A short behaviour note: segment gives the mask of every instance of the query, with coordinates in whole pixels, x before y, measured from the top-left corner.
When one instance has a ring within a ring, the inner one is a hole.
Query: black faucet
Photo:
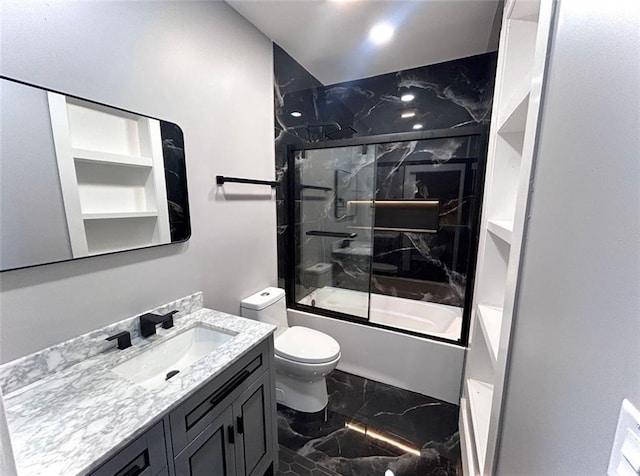
[[[130,332],[126,331],[123,331],[106,338],[107,341],[111,341],[117,339],[117,349],[123,350],[132,346],[131,341]]]
[[[173,315],[180,311],[174,310],[164,315],[160,315],[151,313],[144,314],[140,316],[140,333],[142,337],[149,337],[156,334],[156,326],[160,323],[165,330],[173,327]]]

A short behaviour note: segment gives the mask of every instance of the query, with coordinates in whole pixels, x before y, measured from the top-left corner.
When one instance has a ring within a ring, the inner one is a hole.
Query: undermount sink
[[[112,370],[117,374],[137,384],[149,389],[159,388],[167,383],[171,377],[184,370],[190,365],[222,345],[234,337],[234,335],[202,326],[195,326],[170,338],[154,347],[116,366]]]

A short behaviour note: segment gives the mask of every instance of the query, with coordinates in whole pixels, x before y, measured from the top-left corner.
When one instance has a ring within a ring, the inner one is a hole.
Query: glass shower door
[[[372,253],[373,205],[375,186],[375,146],[359,146],[325,148],[295,151],[294,194],[296,199],[295,214],[295,300],[299,304],[368,320],[370,294],[369,290]]]

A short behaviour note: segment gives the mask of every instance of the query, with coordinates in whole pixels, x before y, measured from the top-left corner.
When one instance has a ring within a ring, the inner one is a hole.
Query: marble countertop
[[[194,391],[272,334],[276,327],[267,324],[208,309],[200,309],[176,320],[173,328],[166,330],[159,327],[156,336],[146,339],[137,336],[132,339],[133,346],[124,350],[111,349],[46,376],[5,395],[4,403],[19,475],[68,475],[84,474],[96,468],[145,431],[153,423],[182,402]],[[159,389],[150,390],[132,383],[113,372],[111,368],[196,325],[202,325],[235,334],[233,338],[174,377]]]

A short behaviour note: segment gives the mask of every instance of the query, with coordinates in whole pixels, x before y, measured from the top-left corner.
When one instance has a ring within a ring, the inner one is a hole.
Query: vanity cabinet
[[[277,424],[271,420],[270,410],[272,403],[268,383],[267,375],[265,372],[261,378],[245,391],[233,405],[236,436],[235,440],[236,448],[237,474],[244,476],[260,476],[264,474],[273,458],[272,449],[269,444],[270,438],[270,429]]]
[[[275,474],[277,455],[277,446],[275,398],[275,377],[273,363],[273,337],[250,351],[218,375],[207,382],[143,435],[94,472],[89,476],[151,476],[164,475],[187,476],[259,476]]]
[[[213,474],[221,476],[233,475],[258,476],[264,475],[271,462],[272,453],[269,445],[271,424],[270,411],[271,403],[268,374],[264,374],[248,388],[193,440],[174,460],[176,475],[181,476],[207,476]]]
[[[198,391],[170,414],[171,435],[175,457],[175,469],[178,476],[197,476],[207,474],[254,476],[263,476],[273,459],[275,443],[275,405],[272,393],[274,386],[271,371],[270,358],[273,354],[272,344],[262,346],[250,352]],[[213,465],[221,471],[211,473],[209,468]]]
[[[230,406],[187,446],[174,460],[174,467],[177,475],[190,475],[194,476],[205,475],[229,476],[236,474],[234,446],[228,442],[227,438],[232,438],[233,426],[233,417],[232,410]]]

